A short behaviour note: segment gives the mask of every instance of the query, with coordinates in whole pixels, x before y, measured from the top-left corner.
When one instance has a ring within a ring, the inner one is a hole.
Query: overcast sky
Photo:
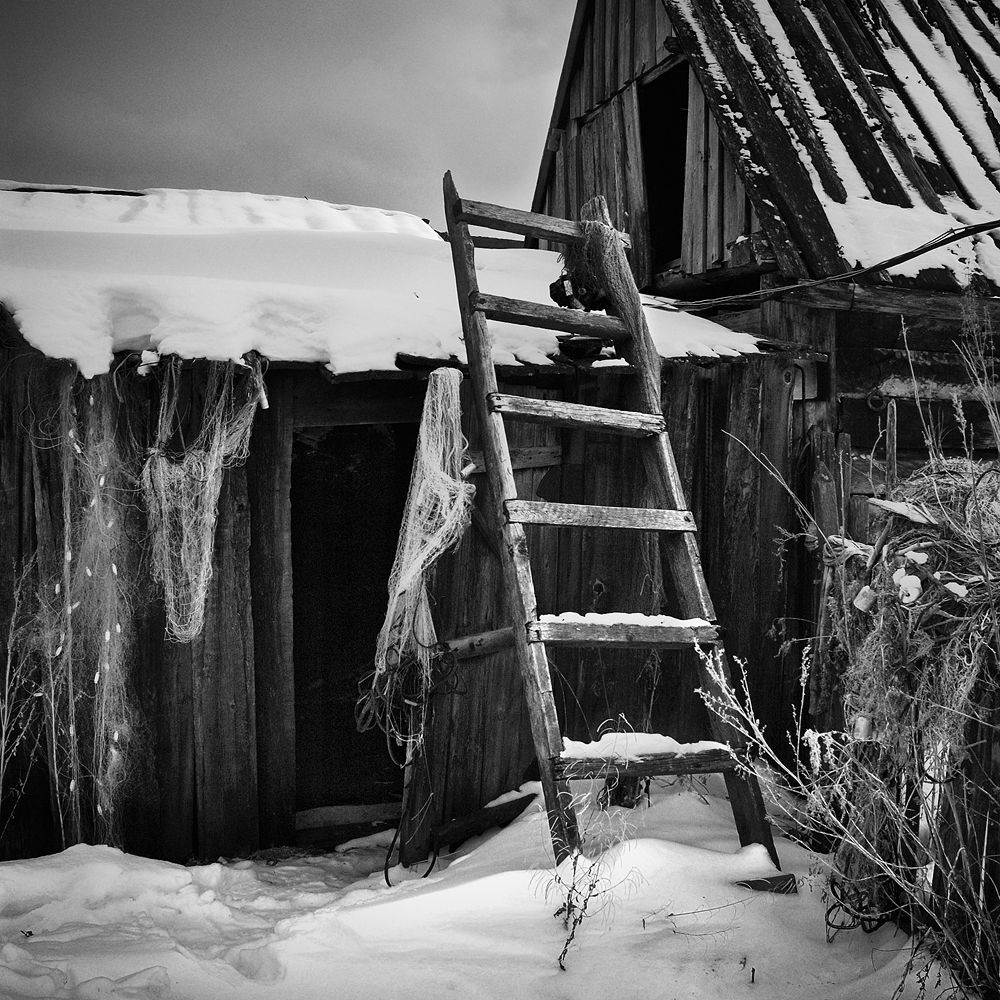
[[[330,201],[406,210],[442,225],[440,177],[449,168],[465,196],[520,207],[529,205],[572,18],[573,0],[79,0],[5,0],[0,45],[4,123],[0,132],[0,176],[25,181],[130,188],[161,187],[212,188],[317,197]]]

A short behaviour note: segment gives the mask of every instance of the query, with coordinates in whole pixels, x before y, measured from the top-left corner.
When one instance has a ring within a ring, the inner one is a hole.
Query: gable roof
[[[1000,3],[993,0],[679,0],[662,0],[676,35],[676,48],[689,58],[781,267],[787,274],[826,276],[858,265],[867,266],[918,246],[950,229],[1000,218]],[[979,272],[1000,286],[1000,231],[963,240],[892,268],[890,278],[952,288]],[[566,124],[565,99],[557,101],[553,126]],[[571,48],[564,66],[564,78],[574,73],[575,57]],[[593,0],[579,0],[577,18],[585,18]]]
[[[9,310],[25,339],[48,356],[73,360],[86,377],[107,371],[115,352],[150,350],[192,358],[237,359],[253,349],[273,360],[325,363],[334,373],[395,370],[399,353],[443,361],[465,358],[450,248],[427,223],[407,213],[245,193],[157,189],[140,192],[53,189],[0,182],[0,303]],[[647,299],[647,318],[658,349],[664,357],[715,357],[757,352],[756,338],[672,309],[666,301]],[[521,249],[483,249],[476,256],[483,290],[499,295],[545,303],[562,267],[555,252]],[[547,366],[559,349],[554,331],[496,322],[492,324],[498,363]]]

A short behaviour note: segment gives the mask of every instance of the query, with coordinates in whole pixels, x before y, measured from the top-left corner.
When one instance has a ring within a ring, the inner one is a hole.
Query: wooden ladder
[[[499,546],[513,621],[514,648],[522,675],[556,863],[580,847],[581,841],[568,783],[570,779],[607,776],[609,760],[564,758],[546,650],[546,644],[586,647],[714,648],[721,656],[726,679],[729,671],[700,560],[693,515],[688,510],[661,408],[660,361],[644,322],[640,337],[631,336],[620,319],[480,293],[469,224],[570,244],[584,242],[583,228],[576,222],[460,199],[449,172],[444,179],[444,202],[470,374],[480,427],[491,513],[503,543]],[[548,622],[539,620],[525,531],[526,523],[652,530],[666,533],[668,565],[685,619],[704,619],[708,624],[695,627],[637,623]],[[644,468],[656,507],[633,508],[527,501],[518,498],[504,425],[505,420],[528,420],[556,426],[615,433],[638,438]],[[488,318],[615,341],[620,355],[634,368],[636,412],[502,394],[498,390]],[[683,755],[659,754],[609,766],[617,776],[644,776],[720,772],[724,775],[741,844],[762,843],[777,866],[778,860],[756,777],[746,775],[728,751],[716,749]],[[712,737],[739,752],[745,749],[737,734],[711,713]],[[710,691],[716,683],[699,657],[701,684]]]

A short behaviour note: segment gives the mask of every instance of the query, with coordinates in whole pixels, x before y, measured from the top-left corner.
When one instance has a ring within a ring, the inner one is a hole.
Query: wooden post
[[[296,776],[295,697],[293,651],[293,598],[291,520],[291,469],[295,397],[293,372],[276,371],[267,375],[268,410],[256,413],[247,472],[251,527],[250,565],[253,618],[259,819],[261,846],[276,846],[295,843]]]

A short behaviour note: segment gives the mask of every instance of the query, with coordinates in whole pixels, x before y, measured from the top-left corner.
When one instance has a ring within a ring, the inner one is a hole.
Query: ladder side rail
[[[702,569],[698,544],[694,534],[665,536],[661,541],[679,600],[681,615],[703,617],[712,623],[715,619],[714,607]],[[732,771],[726,771],[725,779],[741,844],[762,843],[776,865],[780,867],[758,782]],[[619,348],[620,353],[636,370],[633,406],[645,412],[662,414],[661,387],[661,360],[653,342],[644,315],[640,310],[640,329]],[[640,439],[639,447],[647,477],[656,500],[676,509],[685,509],[687,505],[681,480],[667,431],[653,437]],[[738,750],[745,749],[745,739],[709,711],[710,729],[714,738]],[[715,655],[719,656],[725,680],[731,684],[731,671],[724,647],[720,642],[715,649]],[[596,221],[613,226],[605,203],[602,198],[596,202]],[[699,661],[701,683],[710,689],[716,687],[705,662]]]
[[[702,570],[698,542],[694,535],[664,537],[660,543],[668,556],[667,563],[680,603],[680,613],[687,617],[701,617],[711,622],[715,620],[715,610]],[[640,309],[640,329],[618,348],[620,354],[636,371],[631,392],[630,406],[639,411],[662,416],[661,383],[661,360],[653,342],[644,315]],[[656,505],[666,508],[681,510],[687,509],[683,485],[667,432],[639,441],[640,453],[647,479]],[[614,228],[605,203],[601,198],[593,208],[594,220]]]
[[[466,223],[460,217],[462,203],[449,172],[444,177],[444,203],[470,374],[480,429],[489,490],[488,504],[496,525],[502,530],[504,545],[500,547],[506,587],[510,595],[515,652],[523,678],[532,732],[557,863],[561,862],[580,842],[568,784],[555,778],[551,760],[562,752],[562,738],[555,712],[551,678],[544,643],[528,643],[527,624],[537,618],[536,600],[524,527],[507,521],[503,502],[518,499],[502,415],[489,411],[487,394],[499,392],[492,354],[492,338],[484,315],[472,307],[479,293],[474,261],[475,248]]]

